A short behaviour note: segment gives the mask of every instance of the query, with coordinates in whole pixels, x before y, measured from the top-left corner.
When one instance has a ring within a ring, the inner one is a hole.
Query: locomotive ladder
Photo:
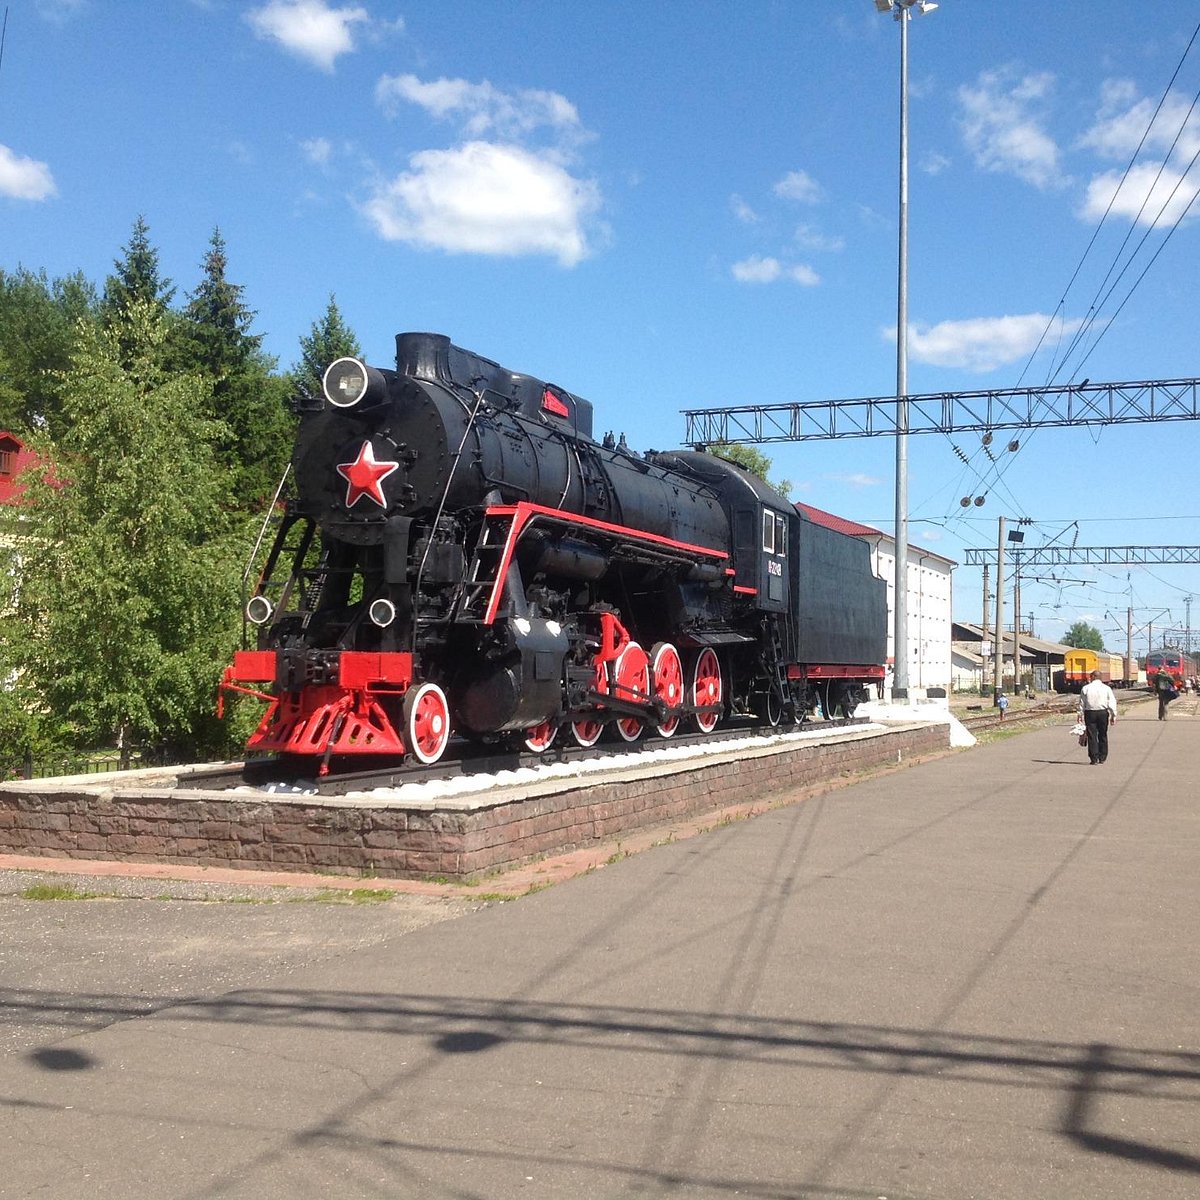
[[[784,660],[784,649],[779,627],[779,621],[773,618],[768,618],[770,633],[770,647],[773,663],[771,685],[777,690],[780,703],[786,705],[790,694],[787,675],[787,666]]]
[[[463,582],[458,617],[464,623],[484,623],[492,597],[500,580],[500,573],[505,565],[505,553],[516,514],[515,509],[485,514],[479,538]]]

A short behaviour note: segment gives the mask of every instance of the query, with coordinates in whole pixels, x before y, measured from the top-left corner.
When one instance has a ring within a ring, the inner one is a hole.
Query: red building
[[[19,477],[26,470],[38,462],[37,456],[15,435],[10,432],[0,430],[0,507],[16,504],[23,489]]]

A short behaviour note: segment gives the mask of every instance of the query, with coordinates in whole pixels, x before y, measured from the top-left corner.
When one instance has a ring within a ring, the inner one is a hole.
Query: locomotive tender
[[[771,726],[802,720],[817,707],[849,715],[884,674],[887,584],[873,576],[866,544],[811,521],[761,480],[725,460],[697,451],[635,453],[611,435],[594,440],[592,405],[574,394],[456,347],[442,334],[398,334],[395,371],[344,357],[327,368],[321,397],[302,397],[293,459],[297,495],[288,503],[246,616],[258,628],[257,649],[238,651],[220,687],[256,695],[269,703],[247,749],[310,760],[321,773],[356,756],[408,756],[429,764],[442,756],[452,731],[481,740],[505,739],[543,750],[560,734],[590,747],[606,732],[632,742],[648,730],[669,738],[685,723],[709,733],[725,717],[748,714]]]

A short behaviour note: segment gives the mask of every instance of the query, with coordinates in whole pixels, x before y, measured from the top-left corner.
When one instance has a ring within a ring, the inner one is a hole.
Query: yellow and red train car
[[[1099,669],[1103,681],[1114,687],[1129,686],[1136,681],[1136,667],[1133,672],[1135,678],[1131,680],[1126,669],[1126,661],[1122,656],[1103,651],[1099,652],[1088,649],[1074,648],[1065,653],[1063,669],[1055,673],[1055,687],[1058,692],[1077,692],[1090,680],[1092,671]]]

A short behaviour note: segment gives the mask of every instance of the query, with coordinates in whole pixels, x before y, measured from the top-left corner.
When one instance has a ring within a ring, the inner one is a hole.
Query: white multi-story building
[[[952,685],[952,570],[957,564],[949,558],[910,544],[906,561],[907,603],[908,686],[910,699],[927,697],[931,689],[941,689],[948,695]],[[887,664],[894,667],[894,635],[896,543],[894,537],[881,531],[804,504],[796,505],[812,520],[829,528],[860,538],[870,544],[872,564],[875,574],[886,581],[888,611]],[[889,698],[893,675],[889,670],[885,687],[885,698]]]

